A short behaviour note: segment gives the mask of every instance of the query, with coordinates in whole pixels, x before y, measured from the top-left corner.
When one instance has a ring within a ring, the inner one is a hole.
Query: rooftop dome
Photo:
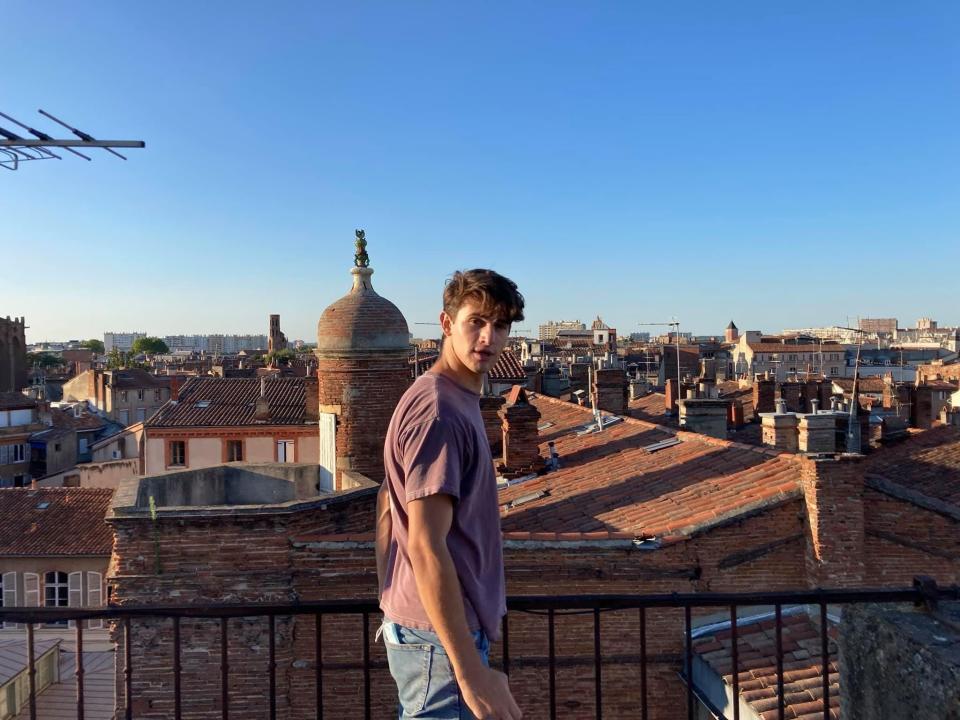
[[[352,268],[353,284],[350,292],[326,308],[319,321],[317,332],[317,352],[321,354],[328,353],[407,350],[409,346],[409,334],[407,322],[398,308],[373,290],[371,278],[374,269],[360,266]]]

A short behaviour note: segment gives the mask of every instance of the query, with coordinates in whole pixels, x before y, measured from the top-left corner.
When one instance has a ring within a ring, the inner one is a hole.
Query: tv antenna
[[[128,159],[113,148],[145,148],[144,141],[122,140],[98,140],[87,133],[72,126],[42,109],[38,109],[40,114],[70,131],[77,138],[59,139],[21,122],[7,114],[0,112],[0,117],[25,131],[34,137],[26,137],[16,133],[0,125],[0,166],[10,170],[18,170],[20,163],[33,160],[62,159],[62,157],[49,148],[61,148],[89,162],[92,158],[75,148],[101,148],[123,160]]]

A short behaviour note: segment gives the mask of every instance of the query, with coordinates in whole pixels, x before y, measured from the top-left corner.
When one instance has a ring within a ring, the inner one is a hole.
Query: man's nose
[[[493,323],[485,323],[481,328],[479,338],[483,344],[490,345],[492,341],[494,330]]]

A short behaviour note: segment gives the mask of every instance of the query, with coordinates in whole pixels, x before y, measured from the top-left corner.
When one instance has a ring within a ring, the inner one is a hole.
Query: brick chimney
[[[309,376],[304,379],[305,393],[305,409],[304,420],[310,422],[314,422],[319,420],[319,406],[318,379],[314,376]]]
[[[788,412],[800,412],[804,409],[801,405],[801,390],[800,383],[794,382],[783,382],[780,387],[780,393],[781,397],[786,403],[786,408]]]
[[[503,477],[517,477],[527,474],[540,471],[544,464],[539,451],[539,433],[537,427],[541,415],[537,409],[529,403],[526,393],[521,386],[515,384],[507,397],[506,402],[498,412],[502,422],[503,462],[497,469]]]
[[[863,506],[864,484],[861,457],[854,455],[841,455],[833,458],[801,457],[800,475],[807,517],[807,537],[806,560],[808,582],[813,587],[829,587],[838,588],[862,586],[864,579],[864,510]]]
[[[798,419],[796,414],[786,412],[785,403],[781,400],[777,402],[776,412],[760,414],[762,425],[762,440],[764,444],[789,452],[798,452]]]
[[[706,398],[687,398],[678,400],[680,419],[680,426],[687,430],[722,439],[727,439],[727,418],[729,402],[725,400]]]
[[[924,383],[916,385],[914,402],[912,407],[913,425],[918,428],[925,429],[929,429],[932,425],[934,419],[933,406],[933,392],[931,387]]]
[[[744,414],[743,403],[739,400],[734,399],[729,402],[728,409],[728,425],[736,429],[742,428],[745,424],[745,419]]]
[[[753,397],[754,411],[756,414],[765,413],[773,413],[775,410],[775,404],[776,384],[774,380],[763,377],[758,377],[755,381],[753,387]]]
[[[179,395],[182,384],[182,379],[179,375],[174,375],[169,377],[170,399],[172,400],[179,401]]]
[[[255,401],[254,418],[257,423],[265,423],[269,421],[271,417],[271,412],[268,400],[265,395],[266,383],[267,378],[263,375],[260,379],[260,394]]]
[[[834,453],[836,449],[836,422],[834,413],[826,412],[798,415],[798,448],[801,453]]]
[[[665,383],[665,414],[672,415],[676,414],[678,409],[677,402],[679,395],[679,388],[676,380],[668,378]]]
[[[618,415],[622,415],[626,412],[628,391],[626,375],[621,368],[604,368],[594,371],[592,392],[599,409]]]
[[[492,453],[495,457],[501,454],[503,446],[503,429],[499,411],[506,401],[503,396],[485,395],[480,397],[480,408],[486,434]]]

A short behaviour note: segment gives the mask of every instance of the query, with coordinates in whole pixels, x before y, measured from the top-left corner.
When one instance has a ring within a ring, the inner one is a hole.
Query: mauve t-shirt
[[[471,630],[483,629],[491,640],[499,638],[500,622],[506,611],[502,545],[496,480],[491,453],[479,407],[479,395],[436,373],[428,372],[417,379],[404,395],[394,412],[385,440],[384,457],[392,513],[392,536],[381,606],[388,620],[417,629],[434,631],[420,600],[408,552],[408,503],[440,492],[455,498],[452,525],[447,537],[447,545],[460,580],[467,620]]]

